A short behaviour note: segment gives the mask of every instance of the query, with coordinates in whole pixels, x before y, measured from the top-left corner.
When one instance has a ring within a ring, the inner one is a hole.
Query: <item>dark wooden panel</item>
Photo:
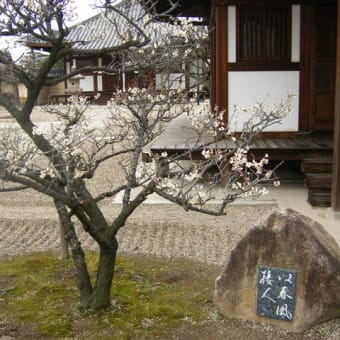
[[[242,62],[234,63],[228,63],[228,70],[231,71],[278,71],[276,70],[285,71],[296,71],[300,70],[300,64],[295,62],[294,63],[290,62],[282,63],[284,62],[269,62],[265,63],[261,62],[251,62],[240,61]]]
[[[332,171],[332,160],[323,160],[321,161],[317,159],[303,159],[302,164],[302,171],[305,173],[331,173]]]
[[[336,10],[335,6],[323,5],[315,7],[314,19],[315,31],[314,39],[315,39],[313,76],[314,80],[314,88],[313,92],[314,100],[314,120],[312,128],[315,130],[321,130],[332,131],[334,122],[334,100],[335,78],[336,52]]]
[[[331,203],[331,195],[330,191],[326,191],[324,190],[320,191],[310,190],[308,192],[308,199],[307,199],[310,204],[315,207],[329,207]]]
[[[305,174],[306,184],[308,188],[313,189],[317,189],[317,188],[321,189],[325,189],[331,190],[332,176],[331,174],[317,174],[311,173],[313,174]]]

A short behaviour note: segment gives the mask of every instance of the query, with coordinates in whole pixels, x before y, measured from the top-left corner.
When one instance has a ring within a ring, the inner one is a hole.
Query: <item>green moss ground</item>
[[[63,261],[53,254],[38,253],[19,257],[0,262],[0,318],[15,326],[17,330],[41,338],[95,338],[108,339],[155,338],[186,324],[194,325],[205,323],[213,309],[212,295],[217,269],[188,261],[141,257],[118,257],[112,293],[112,309],[105,311],[80,313],[78,309],[78,294],[71,260]],[[95,271],[96,257],[94,253],[87,254],[89,266],[92,273]]]

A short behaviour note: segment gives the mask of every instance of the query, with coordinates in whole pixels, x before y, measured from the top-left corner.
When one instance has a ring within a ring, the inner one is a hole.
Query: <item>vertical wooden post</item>
[[[224,121],[228,123],[228,43],[228,7],[227,5],[228,1],[216,0],[213,3],[213,29],[211,50],[212,50],[211,59],[212,61],[211,102],[212,110],[216,105],[219,110],[225,110]],[[224,187],[228,178],[227,169],[228,171],[228,162],[225,161],[220,164],[221,184]]]
[[[332,184],[332,193],[331,206],[333,211],[340,217],[340,0],[338,0],[337,7],[337,45],[336,68],[336,78],[335,95],[334,130],[333,161]]]
[[[217,105],[221,109],[227,109],[228,88],[227,87],[228,77],[227,73],[228,51],[227,52],[228,44],[227,38],[228,16],[228,8],[226,4],[215,1],[213,10],[214,12],[213,43],[212,50],[213,71],[212,94],[212,106]],[[227,117],[225,117],[226,121]]]

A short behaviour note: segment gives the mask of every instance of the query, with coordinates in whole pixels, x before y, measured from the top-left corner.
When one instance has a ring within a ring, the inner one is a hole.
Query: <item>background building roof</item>
[[[149,22],[146,26],[146,21],[150,19],[150,15],[146,14],[146,9],[138,3],[128,7],[124,1],[117,5],[115,10],[100,13],[75,25],[70,28],[70,32],[65,41],[72,43],[72,49],[77,53],[81,53],[87,51],[94,51],[117,46],[128,40],[135,39],[143,39],[137,28],[132,26],[131,21],[139,27],[144,27],[146,35],[151,39],[152,44],[164,40],[166,35],[168,37],[170,31],[173,38],[180,36],[179,32],[181,28],[168,22],[160,21],[155,21]],[[49,46],[44,42],[38,41],[34,39],[30,39],[27,43],[28,47],[39,48],[43,50],[48,50]],[[206,30],[206,27],[200,27],[201,30]],[[124,12],[124,15],[119,14]]]

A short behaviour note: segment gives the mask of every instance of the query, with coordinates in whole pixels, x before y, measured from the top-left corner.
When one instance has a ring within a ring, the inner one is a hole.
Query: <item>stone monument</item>
[[[273,211],[267,219],[255,226],[243,237],[232,251],[225,269],[216,281],[214,296],[214,302],[222,313],[227,317],[261,321],[272,324],[293,332],[302,332],[315,325],[330,319],[340,317],[340,250],[338,244],[325,230],[320,224],[306,217],[291,209],[281,211]]]

